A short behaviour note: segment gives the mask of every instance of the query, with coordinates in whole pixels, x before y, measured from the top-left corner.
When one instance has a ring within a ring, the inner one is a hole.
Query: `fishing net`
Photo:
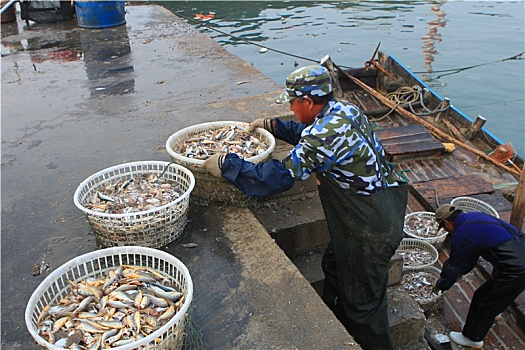
[[[193,308],[190,308],[186,316],[186,321],[184,330],[184,334],[182,350],[199,350],[204,349],[203,336],[200,328],[195,321],[193,315]]]

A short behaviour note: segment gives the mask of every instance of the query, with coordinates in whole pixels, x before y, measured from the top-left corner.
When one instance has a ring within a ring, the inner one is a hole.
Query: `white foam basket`
[[[127,246],[125,247],[115,247],[103,249],[79,256],[67,262],[47,276],[32,294],[25,310],[25,323],[30,334],[41,347],[52,350],[64,349],[50,343],[39,335],[37,322],[39,316],[47,305],[56,305],[60,299],[68,295],[72,287],[67,281],[80,281],[90,277],[103,277],[106,270],[123,265],[143,266],[153,269],[165,277],[176,289],[184,294],[185,298],[183,304],[180,309],[167,323],[151,334],[130,344],[112,348],[110,349],[119,350],[152,349],[160,350],[179,349],[183,346],[183,335],[186,318],[193,296],[193,283],[187,267],[177,258],[165,252],[155,249],[136,246]]]
[[[166,150],[175,163],[188,167],[193,170],[197,169],[200,170],[204,161],[204,160],[187,157],[175,151],[176,148],[186,140],[194,136],[206,131],[219,129],[230,126],[239,126],[248,130],[249,123],[234,121],[217,121],[194,125],[180,130],[170,136],[166,142]],[[251,157],[244,159],[253,163],[257,163],[269,159],[275,147],[275,139],[273,135],[265,129],[257,128],[254,132],[254,136],[268,145],[268,148],[261,154]]]
[[[195,178],[191,171],[180,165],[161,161],[139,161],[115,166],[99,171],[86,179],[79,185],[74,195],[74,202],[77,207],[84,212],[91,226],[93,232],[103,247],[134,245],[155,248],[163,246],[173,241],[181,235],[187,222],[190,195],[195,185]],[[158,176],[162,175],[165,180],[176,183],[183,192],[180,197],[165,205],[145,211],[121,214],[114,214],[99,212],[88,209],[84,206],[88,199],[95,195],[98,190],[121,179],[127,179],[142,174],[154,174]]]
[[[482,212],[495,217],[499,219],[499,214],[492,206],[485,202],[475,198],[465,197],[457,197],[452,200],[450,204],[454,206],[455,208],[463,211],[464,212]]]

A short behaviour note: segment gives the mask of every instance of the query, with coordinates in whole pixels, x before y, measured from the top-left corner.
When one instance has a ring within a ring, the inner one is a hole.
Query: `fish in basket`
[[[82,182],[77,189],[74,196],[75,205],[84,212],[100,245],[105,247],[133,245],[157,248],[170,243],[181,235],[186,225],[189,206],[189,199],[195,185],[195,179],[191,171],[177,164],[158,161],[143,161],[123,164],[105,169],[91,176]]]
[[[196,185],[192,196],[196,199],[196,203],[205,205],[213,201],[220,201],[243,206],[249,204],[251,200],[225,179],[214,177],[207,172],[202,170],[202,165],[206,159],[217,153],[235,153],[246,160],[254,163],[263,162],[269,160],[275,147],[275,137],[269,132],[261,128],[256,129],[253,133],[247,131],[249,124],[235,121],[217,121],[194,125],[178,131],[169,137],[166,143],[166,150],[174,162],[190,169],[196,177]]]
[[[443,295],[442,291],[434,292],[433,288],[440,275],[440,270],[433,266],[419,266],[417,267],[407,267],[403,269],[401,284],[410,296],[419,303],[422,308],[427,312],[439,309],[442,305]]]
[[[155,249],[135,246],[108,248],[85,254],[69,261],[50,274],[33,293],[26,308],[25,319],[28,330],[37,343],[47,349],[111,349],[127,350],[140,349],[180,349],[183,344],[183,336],[187,313],[193,296],[193,284],[188,270],[182,262],[170,254]]]
[[[428,242],[438,249],[442,246],[448,233],[442,228],[438,230],[438,224],[435,219],[435,214],[432,212],[414,212],[405,216],[404,225],[404,233],[411,238],[422,240]]]

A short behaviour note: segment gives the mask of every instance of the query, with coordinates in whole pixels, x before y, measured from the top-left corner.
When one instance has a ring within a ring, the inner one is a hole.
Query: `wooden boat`
[[[407,214],[416,211],[435,211],[439,205],[450,202],[456,197],[468,197],[482,201],[496,210],[500,218],[523,228],[523,216],[516,215],[516,205],[520,206],[518,211],[522,213],[525,199],[524,186],[525,177],[521,175],[524,160],[514,153],[511,145],[502,142],[483,128],[484,118],[480,116],[473,120],[453,106],[450,100],[441,97],[394,57],[378,51],[378,58],[366,63],[364,68],[342,69],[325,56],[322,63],[331,71],[336,97],[352,101],[366,114],[375,127],[376,133],[396,171],[410,183],[410,190]],[[446,293],[439,313],[427,315],[427,324],[442,324],[442,330],[461,330],[473,292],[491,275],[491,265],[481,260],[476,268]],[[521,294],[501,316],[484,340],[487,347],[522,348],[525,329],[521,325],[525,324],[525,293]],[[424,337],[433,348],[445,348],[431,335],[436,332],[426,328]],[[448,243],[439,248],[439,260],[434,265],[440,269],[449,252]]]
[[[440,204],[449,203],[453,198],[462,196],[475,198],[484,201],[496,209],[502,218],[509,221],[523,163],[523,159],[516,155],[511,145],[503,143],[483,128],[484,118],[480,116],[473,120],[453,106],[449,99],[441,97],[436,93],[397,59],[383,52],[378,52],[378,58],[367,62],[364,68],[343,69],[326,57],[321,62],[331,71],[336,96],[355,103],[368,117],[375,127],[377,136],[384,147],[389,161],[395,164],[395,170],[409,182],[412,195],[426,211],[434,211]]]

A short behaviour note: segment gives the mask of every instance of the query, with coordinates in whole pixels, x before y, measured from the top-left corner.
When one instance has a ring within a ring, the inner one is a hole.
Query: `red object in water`
[[[201,14],[199,13],[195,15],[195,19],[200,19],[206,21],[214,18],[214,13],[210,11],[208,15]]]

